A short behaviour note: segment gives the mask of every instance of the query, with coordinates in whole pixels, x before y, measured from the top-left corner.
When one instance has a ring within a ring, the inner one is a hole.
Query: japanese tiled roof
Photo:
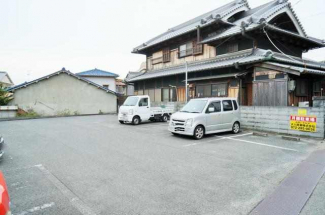
[[[206,38],[203,38],[202,43],[207,43],[224,38],[240,34],[243,26],[245,27],[245,32],[266,26],[271,30],[276,31],[281,31],[282,33],[294,35],[298,36],[302,39],[308,40],[315,43],[320,47],[325,46],[325,41],[314,38],[307,35],[299,19],[293,9],[290,2],[287,0],[275,0],[258,7],[251,9],[250,8],[247,1],[234,1],[224,6],[177,26],[158,36],[135,48],[132,52],[137,53],[147,48],[181,35],[195,30],[199,26],[202,28],[213,23],[217,20],[227,24],[229,27],[224,30]],[[290,13],[293,21],[297,23],[299,33],[292,32],[272,26],[268,22],[272,20],[276,16],[284,12]],[[244,11],[237,20],[232,23],[228,22],[228,18],[241,11]]]
[[[62,74],[60,73],[64,73],[79,80],[87,83],[107,92],[108,93],[116,94],[117,93],[104,87],[89,80],[72,73],[64,68],[61,70],[56,72],[45,76],[34,80],[29,82],[25,82],[21,84],[8,88],[7,91],[12,92],[16,91],[14,90],[19,90],[19,89],[28,87],[30,85],[35,84],[44,80],[46,80],[53,77]]]
[[[136,53],[139,51],[154,45],[170,39],[187,33],[196,30],[197,26],[204,27],[211,24],[215,22],[216,19],[221,20],[227,20],[227,18],[240,11],[249,10],[249,6],[247,0],[235,0],[223,6],[204,14],[199,16],[184,23],[171,28],[166,32],[157,36],[135,48],[134,48],[133,52]]]
[[[302,73],[310,73],[322,75],[325,75],[325,64],[320,62],[314,61],[286,55],[268,50],[258,49],[249,49],[241,51],[228,54],[220,55],[216,57],[205,60],[199,61],[188,62],[187,69],[188,73],[216,69],[239,66],[257,63],[260,62],[274,62],[286,66],[290,66],[296,70]],[[148,71],[126,81],[131,82],[149,79],[174,75],[183,74],[186,72],[186,67],[184,63],[180,65],[167,67],[160,69]]]
[[[102,70],[95,68],[95,69],[82,72],[77,73],[75,74],[79,76],[96,77],[116,77],[120,76],[114,73]]]

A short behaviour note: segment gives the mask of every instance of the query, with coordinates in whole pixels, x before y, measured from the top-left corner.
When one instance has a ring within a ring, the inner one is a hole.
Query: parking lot
[[[4,159],[0,162],[0,168],[6,177],[11,198],[12,214],[22,215],[29,214],[195,214],[247,214],[262,200],[275,189],[284,178],[303,160],[320,145],[318,140],[304,139],[299,142],[284,140],[275,134],[267,137],[253,136],[251,131],[243,131],[236,135],[225,133],[210,136],[198,141],[188,137],[174,136],[167,131],[167,123],[146,123],[136,126],[119,124],[116,115],[101,115],[95,116],[56,118],[0,122],[0,132],[4,137],[6,142]]]

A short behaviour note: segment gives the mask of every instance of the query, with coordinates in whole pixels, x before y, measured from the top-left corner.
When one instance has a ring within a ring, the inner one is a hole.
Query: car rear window
[[[230,100],[223,100],[222,102],[223,106],[223,110],[226,111],[232,111],[233,110],[232,101]]]

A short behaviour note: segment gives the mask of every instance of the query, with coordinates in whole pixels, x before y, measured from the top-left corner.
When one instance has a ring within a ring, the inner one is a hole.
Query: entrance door
[[[287,106],[288,104],[288,95],[287,84],[287,80],[269,80],[265,81],[257,81],[253,82],[253,105],[256,106]]]

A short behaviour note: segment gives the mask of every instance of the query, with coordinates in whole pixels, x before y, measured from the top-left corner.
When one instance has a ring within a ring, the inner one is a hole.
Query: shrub
[[[8,104],[13,98],[13,94],[6,91],[5,86],[4,88],[1,84],[0,86],[0,106],[4,106]]]

